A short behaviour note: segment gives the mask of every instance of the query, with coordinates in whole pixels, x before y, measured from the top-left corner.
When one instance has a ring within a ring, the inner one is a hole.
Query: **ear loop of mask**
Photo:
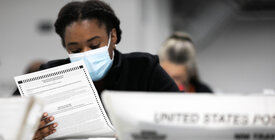
[[[111,33],[113,32],[110,32],[109,34],[108,45],[108,49],[110,47],[111,37]],[[114,58],[114,56],[115,54],[113,50],[112,60],[111,58],[112,61]]]
[[[109,44],[110,46],[111,38],[111,31],[109,34],[108,45],[108,47],[110,47]]]

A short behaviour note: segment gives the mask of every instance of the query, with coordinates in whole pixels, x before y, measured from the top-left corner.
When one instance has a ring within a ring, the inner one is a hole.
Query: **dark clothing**
[[[195,88],[196,93],[213,93],[213,92],[210,87],[209,87],[205,84],[201,82],[193,82],[191,83]]]
[[[12,95],[15,96],[19,96],[20,94],[19,89],[18,91],[18,87],[13,93]]]
[[[109,90],[132,91],[179,91],[175,83],[161,67],[157,56],[146,53],[137,53],[121,54],[119,51],[115,50],[114,60],[111,68],[105,77],[101,80],[97,82],[94,82],[95,86],[97,89],[99,94],[105,89]],[[69,63],[70,63],[70,59],[68,57],[67,59],[57,60],[51,61],[45,64],[41,65],[40,70],[54,67]]]

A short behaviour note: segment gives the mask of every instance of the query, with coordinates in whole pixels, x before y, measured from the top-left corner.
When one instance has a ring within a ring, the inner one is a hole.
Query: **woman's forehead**
[[[74,31],[77,30],[82,29],[95,32],[98,31],[102,31],[102,30],[106,31],[106,27],[105,24],[101,24],[97,19],[85,19],[83,20],[79,20],[72,23],[66,27],[65,31],[72,30],[70,31]]]
[[[79,20],[75,22],[74,22],[66,27],[64,36],[65,40],[73,40],[79,38],[90,38],[94,36],[101,36],[99,37],[107,36],[106,29],[105,25],[99,26],[99,24],[97,20],[95,19],[90,20],[86,19],[87,20]]]

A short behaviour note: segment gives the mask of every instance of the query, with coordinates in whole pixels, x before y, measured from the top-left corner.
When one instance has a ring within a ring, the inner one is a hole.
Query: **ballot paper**
[[[253,95],[254,96],[232,95],[208,95],[194,94],[160,93],[128,92],[106,91],[102,95],[104,105],[108,113],[117,132],[118,139],[121,140],[177,140],[275,140],[275,96]]]
[[[49,113],[50,116],[53,115],[58,125],[56,133],[47,137],[47,139],[58,138],[76,138],[105,136],[110,137],[114,136],[114,130],[104,109],[101,102],[96,89],[91,79],[83,61],[80,61],[72,63],[52,68],[24,75],[15,77],[16,82],[19,90],[22,96],[36,96],[45,99],[46,104],[45,111]]]
[[[40,123],[41,114],[43,113],[44,105],[42,101],[36,98],[32,97],[20,98],[22,97],[9,97],[5,98],[0,98],[0,125],[1,123],[0,130],[0,140],[31,140],[34,135],[35,131],[38,129],[39,121]]]

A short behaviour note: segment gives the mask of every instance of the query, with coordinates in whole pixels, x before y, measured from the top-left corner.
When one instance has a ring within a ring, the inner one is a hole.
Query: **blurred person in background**
[[[26,70],[25,70],[24,74],[26,74],[38,71],[40,70],[40,66],[46,62],[42,60],[35,60],[33,61],[28,65]],[[20,94],[19,90],[17,89],[16,89],[13,94],[13,96],[19,96]]]
[[[176,83],[180,91],[183,91],[189,93],[212,93],[212,91],[210,87],[209,87],[200,80],[197,68],[196,61],[196,54],[193,42],[189,35],[185,33],[181,32],[176,32],[170,36],[164,43],[160,50],[159,49],[159,54],[160,64],[163,68],[170,76]]]
[[[116,48],[121,39],[120,21],[111,7],[103,1],[95,0],[90,0],[86,1],[74,1],[67,4],[60,10],[55,25],[55,31],[61,38],[62,44],[68,54],[69,58],[51,61],[45,64],[41,65],[40,69],[46,69],[74,62],[82,60],[85,62],[90,75],[99,94],[106,89],[110,90],[133,91],[178,91],[176,84],[162,68],[159,64],[159,60],[157,56],[146,53],[137,53],[121,54]],[[56,132],[57,122],[53,123],[54,117],[44,113],[39,128],[34,137],[35,140],[39,140]],[[129,43],[127,47],[132,47]]]

